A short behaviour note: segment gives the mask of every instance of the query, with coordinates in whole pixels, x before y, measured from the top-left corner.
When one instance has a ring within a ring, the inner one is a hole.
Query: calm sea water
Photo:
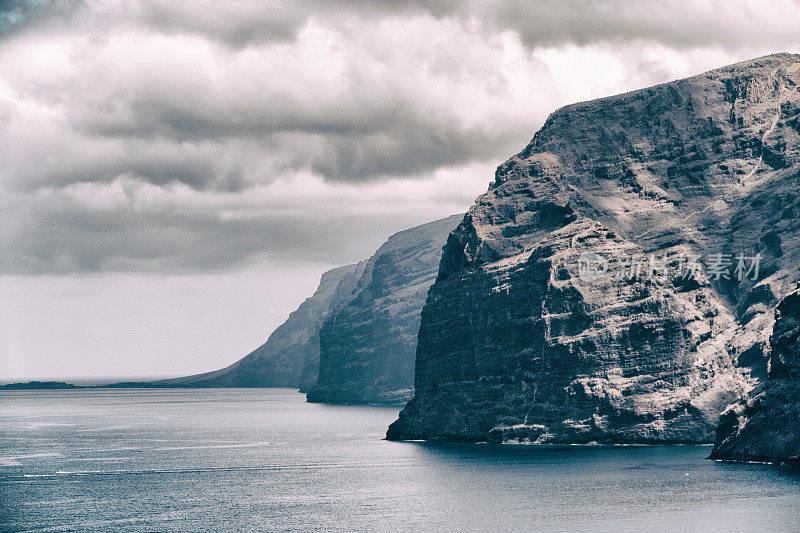
[[[8,531],[171,531],[330,530],[473,530],[800,531],[800,472],[778,466],[727,464],[705,460],[709,447],[548,447],[402,443],[382,441],[385,431],[398,409],[308,405],[301,394],[286,389],[216,390],[95,390],[0,392],[0,524]]]

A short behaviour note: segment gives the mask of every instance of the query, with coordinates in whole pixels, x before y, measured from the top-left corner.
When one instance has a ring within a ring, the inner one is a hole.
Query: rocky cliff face
[[[308,394],[309,401],[339,403],[404,403],[413,395],[414,361],[421,312],[428,290],[436,277],[441,251],[449,233],[464,216],[457,215],[400,232],[390,237],[371,258],[357,264],[337,268],[323,274],[317,291],[300,305],[269,337],[267,342],[237,362],[221,370],[185,377],[138,385],[172,387],[297,387]]]
[[[343,304],[353,297],[357,282],[366,265],[362,263],[335,268],[323,274],[317,291],[302,303],[269,337],[265,343],[240,360],[221,370],[185,377],[160,381],[154,385],[173,387],[297,387],[307,389],[316,382],[319,365],[319,329],[331,310]]]
[[[730,408],[722,417],[717,434],[717,439],[711,457],[717,459],[800,463],[800,293],[794,292],[782,300],[776,311],[776,320],[770,341],[772,349],[769,379],[752,391],[748,397]]]
[[[450,232],[458,225],[464,215],[456,215],[400,232],[390,237],[367,262],[358,282],[355,297],[348,303],[329,315],[322,326],[319,335],[321,353],[319,379],[316,385],[308,392],[308,400],[314,402],[347,403],[405,403],[413,393],[414,363],[421,311],[429,289],[436,276],[442,249]]]
[[[479,198],[445,245],[438,276],[423,311],[417,352],[414,397],[388,431],[388,438],[556,442],[711,442],[721,410],[766,375],[774,305],[798,280],[800,192],[800,56],[781,54],[730,66],[691,78],[601,100],[568,106],[555,112],[523,151],[499,166],[489,191]],[[706,276],[686,275],[699,255]]]

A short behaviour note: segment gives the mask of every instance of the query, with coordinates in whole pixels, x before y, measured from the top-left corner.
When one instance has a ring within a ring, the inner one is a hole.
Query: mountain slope
[[[769,379],[752,391],[748,397],[732,407],[723,415],[717,434],[717,439],[711,458],[717,459],[800,463],[800,293],[794,292],[782,300],[776,311],[776,320],[770,341],[772,349]]]
[[[303,302],[269,337],[265,343],[243,358],[224,369],[196,375],[154,382],[154,386],[179,387],[292,387],[307,388],[316,382],[319,362],[319,328],[331,309],[337,307],[351,298],[364,265],[360,264],[335,268],[323,274],[318,287],[314,294]]]
[[[408,229],[391,236],[368,260],[331,270],[323,274],[316,292],[302,303],[269,337],[267,342],[240,360],[223,369],[196,375],[147,383],[127,383],[114,386],[183,387],[297,387],[308,394],[309,401],[339,403],[395,403],[408,401],[413,392],[414,359],[420,315],[428,290],[436,275],[441,251],[449,233],[464,215],[457,215]]]
[[[780,54],[729,66],[698,76],[618,96],[568,106],[553,113],[527,147],[498,168],[491,189],[479,198],[445,245],[438,275],[423,310],[416,361],[415,396],[386,434],[390,439],[527,440],[538,442],[711,442],[720,411],[765,376],[774,307],[798,280],[800,191],[800,56]],[[685,276],[686,258],[701,256],[710,278]],[[595,280],[579,267],[588,260],[608,270]],[[725,279],[712,272],[717,253],[721,264],[732,261]],[[740,282],[735,269],[738,254],[750,269]],[[642,265],[656,275],[634,276],[630,265]],[[650,270],[651,253],[664,264]]]
[[[321,351],[319,381],[308,393],[308,400],[314,402],[349,403],[395,403],[408,401],[413,391],[414,362],[421,312],[429,288],[436,276],[442,248],[450,232],[457,226],[463,215],[456,215],[409,229],[391,236],[367,261],[356,290],[356,296],[348,303],[330,314],[322,326],[319,334]]]

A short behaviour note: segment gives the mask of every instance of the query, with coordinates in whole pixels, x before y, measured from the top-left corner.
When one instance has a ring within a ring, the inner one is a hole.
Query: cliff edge
[[[568,106],[553,113],[524,150],[498,167],[491,189],[479,198],[447,241],[436,279],[423,310],[416,357],[415,396],[386,434],[389,439],[436,439],[508,442],[712,443],[720,412],[766,377],[775,305],[797,282],[800,241],[800,55],[780,54],[733,65],[686,79],[608,98]]]

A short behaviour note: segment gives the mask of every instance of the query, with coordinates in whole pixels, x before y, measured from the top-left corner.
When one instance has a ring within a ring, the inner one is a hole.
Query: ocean
[[[383,440],[387,426],[395,419],[399,408],[332,406],[305,403],[305,396],[288,389],[95,389],[0,392],[0,529],[6,531],[279,531],[283,530],[412,531],[800,531],[800,470],[774,465],[720,463],[707,460],[709,446],[544,446],[393,442]]]

